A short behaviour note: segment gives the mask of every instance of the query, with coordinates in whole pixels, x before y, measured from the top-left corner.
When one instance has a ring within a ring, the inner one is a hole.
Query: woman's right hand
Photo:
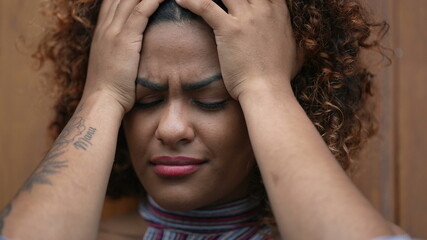
[[[99,94],[109,96],[122,107],[125,113],[133,107],[135,96],[135,81],[140,59],[140,52],[142,47],[143,33],[145,29],[149,18],[154,12],[163,0],[103,0],[92,42],[90,53],[88,71],[84,93],[84,98],[94,94]]]

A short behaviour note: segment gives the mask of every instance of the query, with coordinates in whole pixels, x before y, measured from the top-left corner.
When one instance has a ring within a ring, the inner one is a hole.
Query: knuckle
[[[97,27],[93,33],[92,40],[97,40],[101,38],[101,30]]]
[[[119,47],[117,46],[122,46],[126,39],[122,36],[121,35],[117,35],[113,40],[112,38],[112,42],[113,46]]]
[[[258,16],[269,17],[270,17],[275,14],[275,13],[279,7],[271,4],[266,3],[259,6],[257,7],[256,12]]]
[[[139,4],[133,9],[132,14],[136,16],[144,16],[146,15],[145,6],[142,1],[140,4]]]
[[[108,40],[116,39],[120,32],[119,29],[118,29],[111,27],[109,29],[105,31],[104,36],[107,40],[110,39]]]
[[[199,9],[201,13],[203,13],[209,11],[213,6],[214,2],[211,0],[203,0],[201,1],[200,2]]]
[[[242,29],[240,25],[239,24],[235,22],[231,22],[228,26],[228,30],[232,33],[231,34],[236,36],[241,34],[242,33]]]
[[[107,29],[108,29],[107,26],[106,26],[103,24],[97,24],[95,27],[94,31],[93,32],[94,37],[98,36],[102,36]]]

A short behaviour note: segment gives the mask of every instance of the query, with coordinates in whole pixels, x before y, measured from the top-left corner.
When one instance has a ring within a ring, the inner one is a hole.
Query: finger
[[[261,3],[261,4],[265,2],[269,3],[272,1],[270,0],[247,0],[250,4],[255,5],[257,5]]]
[[[109,9],[108,10],[107,14],[105,18],[105,21],[101,24],[105,24],[105,26],[109,26],[111,23],[113,19],[117,8],[121,0],[112,0],[112,4],[111,4]]]
[[[254,9],[258,10],[261,14],[261,12],[274,10],[278,7],[271,1],[273,0],[248,0],[253,8]],[[284,3],[286,1],[284,0],[280,0]]]
[[[211,0],[175,0],[180,6],[189,10],[197,15],[201,16],[214,30],[218,30],[224,23],[229,17],[229,15],[214,2]]]
[[[248,9],[249,4],[247,0],[222,0],[222,1],[227,8],[230,15],[235,16],[240,12],[246,12]]]
[[[122,29],[123,26],[129,17],[129,16],[134,8],[141,0],[120,0],[122,1],[118,5],[110,26],[115,29]]]
[[[149,17],[154,13],[160,4],[160,3],[164,1],[165,0],[142,0],[141,2],[134,7],[132,11],[123,28],[123,32],[126,34],[136,34],[138,35],[142,34],[145,29],[148,22]]]
[[[102,1],[98,16],[98,23],[103,22],[105,19],[108,11],[113,1],[114,0],[105,0],[103,1]]]

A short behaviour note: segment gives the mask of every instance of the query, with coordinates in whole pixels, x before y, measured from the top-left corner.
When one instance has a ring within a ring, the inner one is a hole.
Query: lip
[[[200,159],[190,157],[180,156],[159,156],[161,157],[156,157],[151,160],[150,164],[153,168],[156,174],[162,177],[183,177],[191,174],[199,170],[202,165],[208,161]]]

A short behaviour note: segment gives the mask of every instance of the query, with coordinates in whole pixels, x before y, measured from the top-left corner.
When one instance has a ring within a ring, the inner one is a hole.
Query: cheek
[[[228,142],[233,145],[235,144],[241,146],[250,145],[249,137],[243,113],[238,103],[235,103],[232,105],[233,109],[232,113],[228,114],[228,119],[226,123],[225,132],[225,136],[222,137]]]
[[[209,143],[204,143],[209,145],[216,154],[223,156],[237,155],[251,153],[252,150],[243,114],[238,103],[234,103],[227,107],[230,107],[222,114],[215,118],[210,118],[201,131],[205,132],[204,140],[208,139]]]
[[[132,112],[125,116],[123,121],[123,125],[127,143],[132,163],[137,166],[138,162],[133,161],[136,159],[141,159],[144,155],[146,151],[147,147],[149,143],[150,135],[154,134],[152,127],[150,129],[150,121],[148,121],[147,117],[143,117],[139,114]]]
[[[211,150],[215,153],[215,170],[220,179],[217,180],[223,184],[233,186],[236,184],[241,184],[247,182],[255,163],[255,159],[244,117],[239,105],[236,103],[237,106],[233,106],[232,111],[228,111],[226,115],[222,120],[220,126],[219,124],[211,134],[215,137],[215,141],[212,141],[210,146],[212,146]]]

